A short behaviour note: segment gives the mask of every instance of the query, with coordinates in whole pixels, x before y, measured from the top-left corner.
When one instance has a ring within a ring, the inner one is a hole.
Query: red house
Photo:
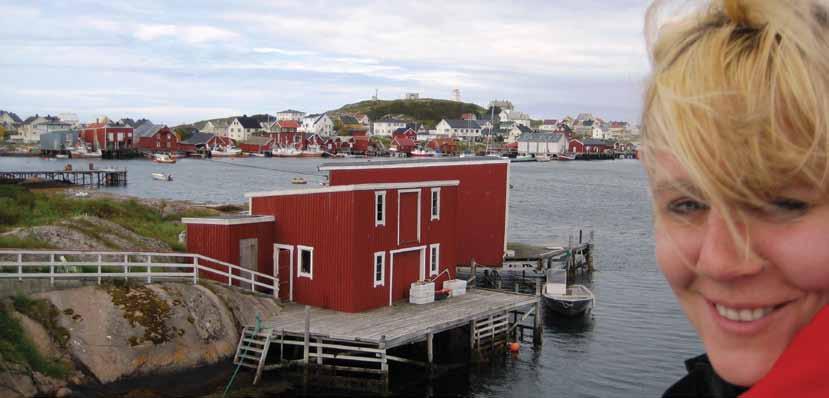
[[[281,120],[276,123],[279,133],[295,133],[298,131],[299,125],[298,121],[294,120]]]
[[[179,151],[193,153],[206,148],[212,148],[216,146],[226,146],[235,144],[234,140],[233,140],[228,137],[222,137],[207,133],[198,132],[193,134],[187,139],[179,143],[178,146]]]
[[[425,279],[434,280],[439,290],[446,279],[455,277],[455,265],[469,263],[472,259],[485,264],[500,264],[505,251],[508,183],[508,161],[490,158],[443,159],[323,164],[318,170],[329,171],[330,186],[322,188],[247,193],[251,216],[181,220],[187,225],[187,250],[278,277],[281,299],[340,311],[357,312],[388,305],[407,296],[411,283]],[[212,277],[227,284],[227,278],[220,275]]]
[[[417,133],[414,129],[410,128],[400,128],[392,132],[392,138],[403,137],[405,137],[413,141],[417,141]]]
[[[588,138],[583,140],[575,139],[570,140],[568,144],[568,151],[574,153],[604,153],[613,149],[613,145],[603,140],[593,139]]]
[[[109,150],[130,149],[134,148],[133,128],[125,125],[115,124],[111,122],[105,123],[91,123],[80,131],[80,137],[83,142],[91,146],[93,151],[98,149],[105,150]]]
[[[436,138],[429,141],[426,145],[432,150],[440,152],[444,154],[455,154],[458,152],[457,148],[457,144],[455,140],[451,138]]]
[[[170,130],[167,126],[161,125],[155,125],[148,122],[140,125],[135,129],[133,135],[137,142],[137,148],[142,151],[147,152],[173,152],[178,150],[178,139],[174,132]]]
[[[400,153],[410,154],[416,147],[415,141],[409,138],[405,135],[398,135],[392,139],[390,146],[390,150]]]

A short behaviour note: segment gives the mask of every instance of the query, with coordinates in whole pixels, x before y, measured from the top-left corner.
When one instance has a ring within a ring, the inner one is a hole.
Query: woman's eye
[[[689,215],[693,213],[698,211],[707,210],[708,206],[704,203],[695,200],[689,199],[679,199],[681,200],[676,200],[668,204],[668,210],[672,213],[679,215]]]
[[[769,205],[766,211],[772,215],[800,215],[808,211],[811,206],[808,202],[800,200],[788,198],[778,198],[769,202]]]

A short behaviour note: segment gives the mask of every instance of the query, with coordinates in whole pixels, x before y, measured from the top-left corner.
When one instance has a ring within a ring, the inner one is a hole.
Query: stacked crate
[[[447,289],[451,291],[451,297],[455,297],[463,295],[466,293],[467,281],[463,280],[453,279],[455,280],[449,280],[445,281],[443,285],[444,289]]]
[[[435,292],[435,286],[434,282],[427,282],[419,281],[411,284],[409,295],[409,302],[413,304],[425,304],[434,302]]]

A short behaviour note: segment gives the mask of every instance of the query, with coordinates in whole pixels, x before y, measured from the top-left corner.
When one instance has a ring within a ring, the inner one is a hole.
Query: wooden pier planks
[[[484,318],[494,314],[537,304],[537,298],[532,296],[482,290],[469,291],[466,295],[423,305],[404,303],[361,313],[345,313],[317,308],[311,308],[310,333],[315,336],[325,336],[337,339],[369,342],[378,344],[385,335],[387,349],[412,342],[426,340],[428,335],[468,324],[473,320]],[[287,333],[304,333],[305,324],[304,306],[288,303],[278,318],[263,322],[263,326],[276,331],[283,330]]]

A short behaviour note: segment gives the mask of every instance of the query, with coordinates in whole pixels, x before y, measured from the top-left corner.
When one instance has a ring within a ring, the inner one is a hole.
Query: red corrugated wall
[[[258,238],[258,257],[257,261],[258,271],[273,276],[273,222],[256,223],[235,225],[187,224],[187,252],[201,254],[219,260],[240,266],[240,256],[239,243],[240,239]],[[223,283],[227,283],[227,278],[208,272],[200,272],[200,278],[208,278]],[[213,268],[226,272],[226,267],[214,263]],[[259,280],[263,283],[270,283],[267,281]]]
[[[275,242],[294,246],[293,293],[294,301],[323,308],[330,308],[345,311],[353,311],[353,286],[351,274],[353,250],[360,247],[354,244],[355,238],[353,231],[354,192],[338,192],[321,194],[262,197],[256,197],[251,199],[252,215],[273,215],[276,219],[274,230]],[[297,276],[298,252],[297,245],[314,247],[314,260],[313,279]]]
[[[508,172],[509,163],[493,163],[489,164],[396,168],[337,170],[330,170],[329,179],[331,186],[357,184],[447,180],[460,180],[458,191],[458,264],[469,265],[472,259],[483,265],[500,266],[503,259],[506,235],[505,225],[506,219]]]
[[[386,225],[375,226],[374,219],[375,191],[338,192],[251,198],[252,215],[273,215],[276,219],[274,227],[275,243],[294,246],[293,294],[294,302],[349,312],[357,312],[388,305],[389,295],[390,251],[402,248],[425,246],[424,255],[425,276],[429,276],[429,244],[441,243],[440,270],[449,269],[450,276],[455,277],[457,225],[456,221],[457,187],[441,187],[441,220],[430,221],[430,188],[423,188],[421,195],[421,241],[397,246],[397,190],[386,190]],[[297,276],[298,252],[297,245],[314,247],[314,260],[313,279]],[[374,252],[385,251],[385,284],[374,288],[373,279],[373,266]],[[446,278],[439,279],[438,288]]]

